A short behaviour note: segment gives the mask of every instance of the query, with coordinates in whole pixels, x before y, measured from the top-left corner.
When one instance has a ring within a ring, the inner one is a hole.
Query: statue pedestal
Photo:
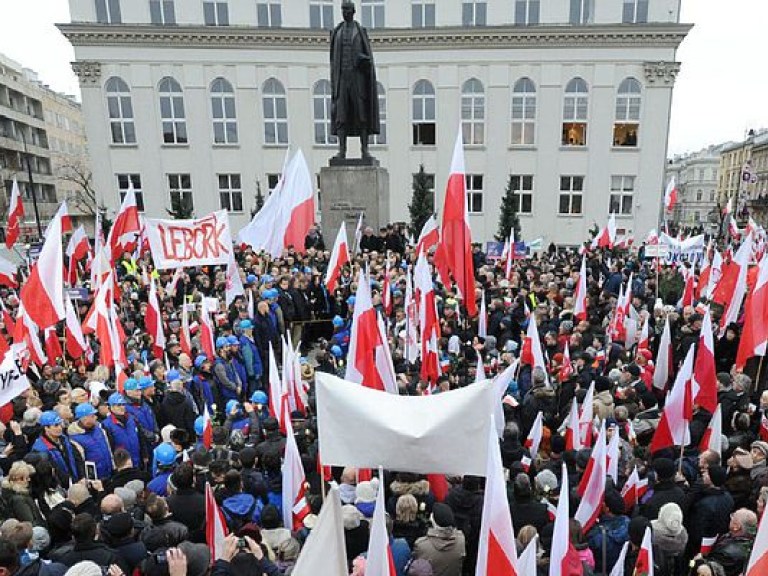
[[[320,205],[322,221],[322,231],[327,249],[331,250],[342,221],[346,222],[350,250],[354,249],[354,232],[359,216],[362,211],[365,226],[371,226],[378,233],[379,228],[390,222],[389,193],[389,178],[387,170],[378,166],[346,164],[322,167],[320,171]]]

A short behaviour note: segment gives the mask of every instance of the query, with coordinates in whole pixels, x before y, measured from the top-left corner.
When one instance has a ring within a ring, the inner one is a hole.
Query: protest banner
[[[29,383],[25,373],[22,369],[19,351],[25,346],[13,345],[5,354],[0,365],[0,406],[5,405],[29,388]]]
[[[208,265],[227,264],[231,252],[233,248],[227,212],[220,210],[200,219],[192,220],[169,220],[144,218],[145,228],[154,262],[158,269],[170,269]]]

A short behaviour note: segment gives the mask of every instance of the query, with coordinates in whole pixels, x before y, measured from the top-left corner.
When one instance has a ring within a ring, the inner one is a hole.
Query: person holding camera
[[[229,535],[225,540],[224,552],[222,557],[215,562],[210,576],[279,576],[280,572],[278,568],[267,559],[263,549],[255,540],[248,536],[240,538],[235,535]]]

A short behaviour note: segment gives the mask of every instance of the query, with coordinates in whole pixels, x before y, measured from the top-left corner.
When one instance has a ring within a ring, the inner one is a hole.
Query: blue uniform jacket
[[[122,448],[126,450],[130,455],[134,466],[139,467],[142,463],[141,441],[139,437],[139,432],[137,428],[136,421],[133,416],[127,414],[125,425],[121,422],[112,414],[104,420],[103,425],[110,437],[113,449]]]

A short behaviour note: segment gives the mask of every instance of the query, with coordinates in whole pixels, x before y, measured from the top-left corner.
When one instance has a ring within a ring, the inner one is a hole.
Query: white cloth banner
[[[4,405],[12,400],[29,388],[29,383],[25,373],[23,372],[19,355],[25,346],[23,345],[13,345],[5,354],[0,365],[0,405]]]
[[[220,210],[200,219],[192,220],[170,220],[144,218],[145,228],[153,260],[157,269],[170,269],[203,265],[227,264],[233,249],[228,217],[226,210]]]
[[[324,465],[350,466],[366,468],[384,467],[388,469],[418,473],[466,474],[484,476],[486,472],[488,437],[491,418],[499,401],[495,384],[487,380],[458,390],[427,396],[399,396],[364,387],[320,372],[316,376],[316,392],[320,451]]]

